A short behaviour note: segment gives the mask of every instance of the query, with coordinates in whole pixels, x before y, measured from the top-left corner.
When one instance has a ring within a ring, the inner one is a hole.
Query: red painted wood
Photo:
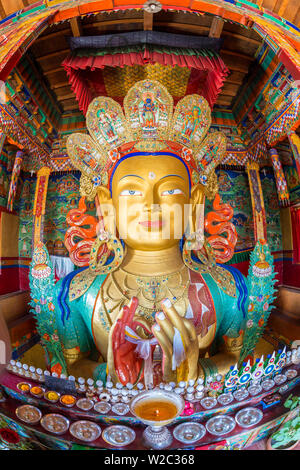
[[[4,266],[2,266],[0,270],[0,295],[3,295],[8,293],[15,292],[19,290],[19,270],[18,266],[14,267]]]
[[[291,259],[289,260],[284,260],[283,263],[283,285],[289,286],[297,288],[300,288],[300,264],[297,264],[293,263]]]

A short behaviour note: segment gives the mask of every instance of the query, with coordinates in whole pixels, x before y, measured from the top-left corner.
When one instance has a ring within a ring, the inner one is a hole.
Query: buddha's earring
[[[214,251],[209,243],[204,242],[204,250],[202,249],[194,251],[196,259],[192,257],[192,249],[189,248],[188,245],[189,240],[186,240],[183,247],[182,254],[184,264],[191,270],[203,274],[210,274],[217,284],[224,292],[230,296],[235,297],[236,295],[236,285],[235,280],[231,272],[217,265],[216,262]]]
[[[207,273],[210,272],[215,265],[215,261],[212,253],[208,245],[204,242],[205,249],[207,256],[205,254],[201,249],[203,246],[203,241],[199,250],[195,249],[194,247],[198,242],[193,239],[186,239],[183,248],[182,252],[183,260],[184,264],[190,269],[197,272]],[[192,258],[192,251],[194,251],[196,259]]]
[[[109,233],[102,229],[99,234],[93,245],[92,245],[90,257],[89,268],[92,273],[96,275],[112,272],[118,268],[122,262],[124,256],[124,252],[123,247],[119,239],[113,236]],[[111,262],[106,265],[107,261],[113,254],[113,258]]]
[[[187,235],[184,245],[184,249],[186,250],[190,250],[199,251],[203,247],[205,239],[204,234],[204,204],[199,204],[198,207],[196,218],[196,224],[195,231]]]
[[[212,250],[210,250],[210,246],[205,242],[204,231],[204,204],[199,204],[197,208],[195,230],[186,236],[182,251],[184,264],[190,269],[197,272],[209,272],[215,263]],[[192,257],[192,250],[198,260]],[[205,251],[201,250],[205,246]],[[195,224],[191,223],[192,227]],[[206,251],[207,256],[204,255]]]

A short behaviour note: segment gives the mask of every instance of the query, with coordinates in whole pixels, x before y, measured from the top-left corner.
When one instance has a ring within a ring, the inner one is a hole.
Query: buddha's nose
[[[158,204],[157,200],[156,200],[154,191],[149,191],[147,195],[147,197],[144,204],[144,210],[150,212],[157,212],[161,211],[161,207],[160,204]]]
[[[144,210],[145,212],[149,212],[154,213],[161,212],[161,208],[160,204],[154,203],[152,202],[151,204],[147,202],[144,206]]]

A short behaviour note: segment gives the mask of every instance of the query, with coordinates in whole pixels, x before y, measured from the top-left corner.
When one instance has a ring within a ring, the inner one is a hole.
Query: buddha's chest
[[[132,297],[137,297],[139,302],[135,317],[150,330],[155,321],[155,314],[161,310],[161,301],[168,297],[180,316],[190,319],[193,323],[196,329],[197,335],[201,338],[206,336],[211,326],[216,325],[216,311],[212,294],[207,284],[201,275],[185,269],[178,277],[156,277],[147,279],[139,277],[123,276],[116,277],[111,275],[107,276],[100,289],[93,309],[92,326],[95,342],[95,332],[101,330],[105,330],[107,335],[119,314],[123,306],[128,305]]]

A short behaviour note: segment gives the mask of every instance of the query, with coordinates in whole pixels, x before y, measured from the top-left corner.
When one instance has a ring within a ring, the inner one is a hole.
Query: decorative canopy
[[[176,102],[187,94],[198,93],[205,97],[212,109],[229,71],[223,61],[215,50],[219,48],[220,41],[214,39],[148,31],[96,37],[88,37],[72,38],[70,42],[73,49],[73,53],[64,60],[63,65],[68,75],[69,81],[78,101],[80,109],[86,114],[88,106],[94,97],[100,94],[112,97],[121,104],[125,95],[137,80],[156,78],[165,85],[174,98]]]

